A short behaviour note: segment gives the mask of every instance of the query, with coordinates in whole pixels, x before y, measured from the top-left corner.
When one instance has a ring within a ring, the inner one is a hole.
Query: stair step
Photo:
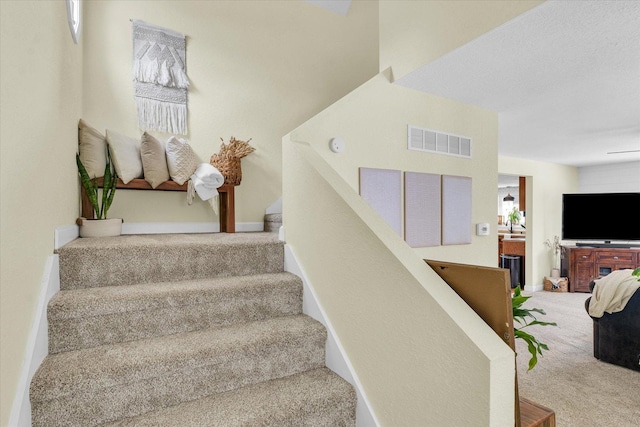
[[[51,354],[110,344],[259,320],[280,316],[287,316],[302,313],[302,280],[291,273],[277,273],[160,283],[153,283],[125,286],[110,286],[61,291],[52,298],[48,307],[49,335],[49,350]]]
[[[279,230],[282,225],[282,213],[271,213],[269,214],[265,214],[264,219],[264,232],[279,232]]]
[[[295,315],[213,329],[209,329],[67,352],[47,356],[33,377],[30,391],[33,426],[92,426],[126,417],[136,416],[150,411],[257,383],[287,376],[324,366],[326,331],[321,324],[305,315]]]
[[[141,416],[121,420],[104,425],[111,427],[179,426],[186,427],[224,426],[228,427],[243,426],[307,426],[311,427],[324,426],[355,426],[355,415],[356,395],[352,386],[327,368],[321,368],[287,377],[245,387],[141,415]]]
[[[284,263],[284,245],[275,233],[257,232],[255,233],[238,233],[126,235],[116,237],[86,238],[77,239],[58,249],[60,270],[60,284],[61,290],[106,286],[116,286],[230,276],[282,272]]]

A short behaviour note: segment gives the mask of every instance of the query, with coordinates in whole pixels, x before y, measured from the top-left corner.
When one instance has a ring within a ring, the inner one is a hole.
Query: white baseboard
[[[538,284],[534,285],[525,285],[524,290],[531,292],[533,292],[542,291],[544,288],[543,284]]]
[[[74,224],[74,225],[56,227],[54,231],[54,249],[56,250],[75,239],[79,237],[79,226]]]
[[[122,225],[122,234],[160,234],[183,233],[207,233],[220,232],[220,224],[217,222],[206,222],[194,223],[188,222],[180,223],[176,222],[138,223],[128,223],[125,221]],[[247,222],[245,223],[236,223],[236,232],[259,232],[264,230],[264,222]]]
[[[335,337],[335,333],[331,324],[327,319],[324,311],[318,303],[315,293],[311,287],[307,278],[298,262],[292,249],[289,245],[285,245],[285,270],[294,274],[301,278],[303,282],[303,313],[308,315],[323,324],[327,330],[326,359],[326,366],[330,369],[335,372],[355,387],[357,394],[356,421],[356,427],[378,427],[379,425],[374,415],[370,409],[370,405],[366,397],[362,392],[362,387],[358,380],[341,344]]]
[[[166,234],[189,233],[209,233],[220,232],[220,226],[218,222],[164,222],[142,223],[144,222],[130,223],[124,222],[122,225],[122,234]],[[73,240],[79,237],[79,227],[75,225],[57,227],[54,232],[54,249],[58,249]],[[260,232],[264,231],[264,222],[246,222],[244,223],[236,223],[236,232]]]
[[[29,397],[29,389],[32,377],[48,353],[48,337],[47,308],[49,300],[60,289],[59,274],[59,264],[58,255],[52,255],[47,258],[43,275],[34,321],[30,330],[17,388],[9,420],[9,427],[31,427],[31,409]]]

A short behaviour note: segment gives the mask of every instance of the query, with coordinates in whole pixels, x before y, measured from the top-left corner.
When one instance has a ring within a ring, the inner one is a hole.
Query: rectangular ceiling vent
[[[457,135],[449,134],[429,129],[421,128],[412,125],[408,125],[408,149],[413,150],[458,156],[460,157],[471,158],[471,138]]]

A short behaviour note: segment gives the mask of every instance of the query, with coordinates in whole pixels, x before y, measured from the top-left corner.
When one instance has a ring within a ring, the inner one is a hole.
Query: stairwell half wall
[[[424,262],[326,162],[307,144],[294,142],[284,137],[284,161],[283,216],[287,244],[294,250],[318,301],[331,325],[375,418],[380,425],[514,425],[514,353]]]

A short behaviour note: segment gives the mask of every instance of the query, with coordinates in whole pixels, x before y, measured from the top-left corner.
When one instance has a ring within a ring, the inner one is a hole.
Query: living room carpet
[[[556,322],[559,326],[533,326],[525,329],[549,347],[533,370],[527,372],[529,353],[523,340],[516,340],[519,395],[555,410],[557,427],[636,427],[640,425],[640,372],[635,371],[600,361],[593,357],[593,336],[592,322],[583,305],[590,293],[563,293],[540,291],[535,293],[523,292],[531,297],[524,305],[530,308],[534,307],[544,309],[547,315],[540,315],[539,320]]]

